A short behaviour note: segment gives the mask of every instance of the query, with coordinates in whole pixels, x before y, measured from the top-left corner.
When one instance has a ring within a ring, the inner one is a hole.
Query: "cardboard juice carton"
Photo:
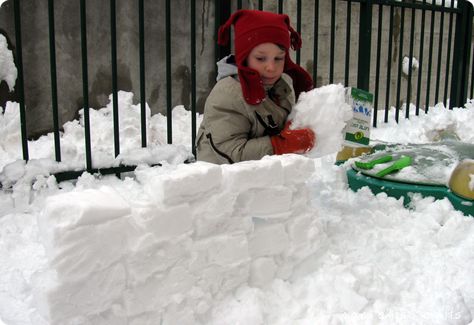
[[[353,117],[347,123],[343,131],[344,145],[342,149],[338,154],[336,160],[339,161],[344,161],[352,157],[355,157],[371,151],[371,147],[369,146],[370,138],[370,132],[372,120],[373,104],[373,95],[366,91],[348,86],[346,89],[346,102],[352,107]]]

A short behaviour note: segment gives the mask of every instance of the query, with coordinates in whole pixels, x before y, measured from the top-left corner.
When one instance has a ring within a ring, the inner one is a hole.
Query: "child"
[[[219,28],[218,43],[224,46],[228,41],[228,32],[232,24],[234,25],[235,43],[235,56],[229,56],[218,62],[218,81],[205,102],[204,116],[197,137],[197,160],[220,164],[259,159],[266,155],[292,153],[305,153],[314,146],[314,133],[309,129],[289,129],[291,122],[285,122],[300,92],[312,89],[312,80],[308,73],[291,61],[288,51],[291,46],[295,50],[301,48],[301,37],[291,26],[287,15],[254,10],[239,10],[232,15],[225,24]]]

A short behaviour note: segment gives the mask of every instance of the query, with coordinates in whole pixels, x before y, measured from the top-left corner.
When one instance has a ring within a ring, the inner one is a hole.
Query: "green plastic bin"
[[[374,194],[377,194],[383,192],[390,196],[397,198],[403,197],[404,206],[408,206],[411,200],[409,193],[418,193],[425,197],[432,197],[439,199],[448,198],[452,204],[454,208],[466,214],[474,217],[474,200],[463,198],[450,191],[446,186],[426,185],[417,185],[412,183],[408,184],[408,183],[386,180],[365,175],[351,168],[347,170],[348,183],[350,188],[354,191],[356,191],[365,186],[369,187]]]

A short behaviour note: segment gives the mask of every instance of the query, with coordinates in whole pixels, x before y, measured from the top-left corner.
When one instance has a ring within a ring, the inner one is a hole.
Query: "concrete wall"
[[[420,106],[424,107],[426,96],[429,64],[431,71],[429,106],[435,104],[437,70],[440,69],[439,88],[439,101],[443,100],[446,81],[450,86],[450,79],[445,77],[447,70],[448,48],[450,48],[450,63],[453,58],[454,30],[452,36],[451,43],[447,43],[449,39],[448,30],[450,19],[449,13],[444,15],[443,27],[441,24],[441,15],[437,12],[434,17],[433,56],[430,62],[428,50],[430,45],[429,36],[431,21],[431,12],[426,12],[423,44],[424,48],[422,56],[420,52],[421,34],[421,11],[417,10],[415,14],[413,55],[418,61],[423,57]],[[383,6],[382,16],[378,108],[383,110],[386,106],[387,85],[390,90],[389,94],[388,106],[395,106],[397,101],[398,75],[398,65],[400,51],[403,57],[410,57],[410,37],[412,9],[405,9],[403,14],[401,8],[393,8],[393,23],[392,52],[388,54],[390,11],[389,6]],[[329,83],[330,58],[331,16],[331,1],[319,1],[319,10],[318,55],[316,85],[321,86]],[[334,59],[335,59],[333,83],[345,83],[348,1],[336,1],[336,19]],[[314,35],[313,31],[314,1],[303,2],[302,17],[303,21],[302,26],[303,47],[301,55],[301,65],[309,71],[313,70],[313,53]],[[349,86],[357,86],[357,74],[359,39],[359,3],[353,2],[351,6],[351,15],[349,65]],[[375,94],[376,80],[377,48],[378,33],[379,6],[374,6],[372,14],[372,42],[370,62],[370,91]],[[409,88],[411,93],[410,102],[415,103],[416,99],[418,76],[418,70],[413,70],[410,88],[408,84],[408,75],[402,72],[400,76],[400,105],[406,102]],[[296,24],[296,5],[292,4],[283,8],[291,17],[292,21]],[[404,15],[403,38],[403,48],[399,47],[402,30],[402,15]],[[440,60],[438,53],[440,44],[442,44]],[[453,16],[452,22],[453,30],[456,20]],[[440,42],[440,30],[444,31]],[[390,72],[390,80],[387,84],[387,78]],[[391,65],[390,71],[388,69],[389,61]],[[259,1],[254,1],[256,6]]]
[[[52,129],[49,43],[48,34],[48,12],[47,1],[21,1],[22,27],[26,106],[28,111],[27,123],[29,134],[33,136]],[[55,0],[56,49],[58,86],[58,99],[60,111],[60,124],[75,118],[76,112],[83,107],[82,74],[80,32],[80,14],[79,1]],[[105,106],[112,91],[111,75],[110,26],[109,1],[89,0],[87,4],[87,25],[89,89],[89,107],[98,108]],[[165,1],[145,1],[145,31],[146,99],[154,113],[166,111],[165,18]],[[117,0],[118,89],[136,93],[135,101],[140,101],[139,67],[138,1]],[[188,108],[190,101],[190,58],[188,54],[190,46],[190,14],[189,1],[184,0],[171,1],[172,23],[172,105],[184,104]],[[214,81],[214,47],[213,2],[206,0],[196,1],[197,65],[199,83],[197,91],[199,106],[202,107],[206,96]],[[13,12],[13,1],[6,1],[0,11],[0,28],[4,29],[14,43],[15,38]]]
[[[52,129],[47,5],[45,1],[21,1],[24,73],[26,104],[28,112],[27,125],[29,136],[36,136]],[[76,113],[83,105],[79,1],[57,0],[55,4],[57,72],[59,89],[60,124],[75,118]],[[89,0],[87,4],[87,24],[90,107],[97,108],[105,106],[112,91],[111,79],[110,28],[109,1]],[[166,112],[165,15],[165,1],[145,1],[145,25],[146,99],[153,113]],[[138,1],[117,0],[118,89],[134,92],[136,102],[140,101],[139,74]],[[189,109],[191,100],[190,67],[190,6],[187,0],[171,0],[172,28],[171,46],[172,60],[172,106],[182,104]],[[213,85],[215,72],[214,2],[209,0],[196,0],[197,110],[202,111],[206,97]],[[385,108],[387,65],[390,60],[392,66],[390,83],[389,106],[395,106],[397,94],[398,60],[401,19],[401,9],[394,9],[394,22],[393,49],[390,56],[387,51],[389,8],[385,7],[383,17],[381,62],[378,108]],[[318,59],[315,79],[317,87],[329,83],[329,70],[331,11],[331,1],[319,1]],[[336,34],[334,83],[344,83],[346,48],[347,2],[336,0]],[[313,68],[313,48],[314,1],[302,1],[302,28],[303,48],[301,52],[301,65],[312,74]],[[448,47],[448,34],[444,32],[442,59],[438,63],[439,25],[439,13],[435,18],[435,45],[432,66],[431,92],[430,105],[434,104],[437,67],[441,66],[440,101],[444,94],[446,64],[446,51]],[[357,86],[358,39],[359,29],[359,3],[352,3],[349,75],[348,85]],[[0,26],[14,43],[13,1],[6,1],[0,11]],[[370,91],[375,92],[375,74],[378,7],[374,7],[371,58]],[[422,85],[422,106],[426,97],[429,39],[425,36],[425,45]],[[401,57],[409,55],[409,37],[411,10],[405,11],[404,44]],[[296,0],[284,1],[284,12],[290,15],[292,23],[296,28]],[[419,59],[421,13],[417,13],[415,35],[414,56]],[[408,87],[406,75],[402,74],[400,89],[401,103],[405,101]],[[264,10],[277,11],[277,1],[264,1]],[[242,1],[244,8],[258,8],[258,0]],[[412,103],[415,99],[417,77],[412,78]],[[428,33],[431,16],[427,14],[425,29]],[[444,30],[449,25],[449,15],[445,15]],[[237,1],[232,1],[234,11]]]

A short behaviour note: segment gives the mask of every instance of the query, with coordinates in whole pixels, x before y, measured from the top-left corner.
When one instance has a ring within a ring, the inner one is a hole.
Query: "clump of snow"
[[[300,94],[299,98],[289,117],[292,122],[291,129],[308,128],[312,129],[316,136],[315,147],[305,155],[315,158],[337,152],[342,148],[343,140],[343,130],[347,122],[352,116],[352,108],[346,101],[346,95],[344,86],[340,84],[333,84],[314,89],[308,92]]]
[[[21,145],[20,120],[20,112],[18,103],[8,102],[7,101],[3,114],[0,114],[0,168],[13,161],[22,157]]]
[[[0,81],[4,80],[8,85],[11,92],[12,90],[13,92],[17,76],[17,70],[14,61],[12,52],[8,49],[8,45],[7,40],[4,36],[0,34]],[[0,6],[2,5],[4,1],[0,1]]]
[[[410,59],[409,57],[405,56],[403,59],[402,66],[403,67],[402,70],[405,75],[409,75],[410,71],[411,70],[416,70],[419,68],[419,64],[418,60],[414,57],[411,58],[412,60],[411,69],[410,68]]]

